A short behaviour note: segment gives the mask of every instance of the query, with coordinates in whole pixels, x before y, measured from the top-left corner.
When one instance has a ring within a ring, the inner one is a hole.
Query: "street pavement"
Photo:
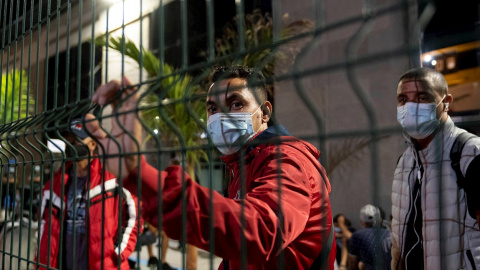
[[[182,252],[178,248],[178,241],[169,238],[169,247],[166,256],[166,261],[170,266],[179,270],[184,270],[182,261]],[[198,249],[197,270],[214,270],[218,269],[219,264],[221,263],[222,259],[216,256],[213,256],[213,267],[211,267],[210,262],[210,253],[204,250]],[[156,267],[150,268],[147,266],[149,257],[148,256],[148,251],[145,245],[140,252],[140,270],[148,270],[157,269]],[[158,248],[155,244],[154,253],[157,254],[158,252]],[[136,253],[129,258],[136,260]]]

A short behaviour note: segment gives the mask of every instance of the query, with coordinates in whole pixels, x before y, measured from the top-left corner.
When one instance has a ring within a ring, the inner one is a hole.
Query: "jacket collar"
[[[429,163],[438,161],[443,158],[443,153],[447,150],[445,149],[447,140],[453,136],[455,125],[449,116],[448,116],[445,122],[441,124],[433,139],[425,149],[418,151],[421,159],[422,163]],[[415,146],[410,142],[413,150]]]
[[[249,156],[249,155],[254,148],[274,138],[282,136],[291,136],[288,130],[282,125],[275,125],[269,127],[262,132],[257,134],[250,139],[244,147],[245,154],[244,155],[245,157]],[[231,155],[223,156],[222,160],[227,164],[238,161],[240,155],[240,151],[239,151]]]
[[[93,184],[97,184],[98,181],[92,181],[97,179],[98,173],[96,172],[100,172],[102,168],[102,165],[97,155],[91,156],[89,169],[90,170],[89,174],[89,181]],[[65,165],[65,171],[64,180],[66,185],[69,181],[70,175],[70,171],[74,169],[73,163],[75,162],[71,161],[67,161]],[[61,173],[61,167],[57,172],[57,173]]]
[[[291,136],[291,135],[287,129],[282,125],[276,125],[268,127],[266,130],[253,137],[252,141],[265,141],[276,137],[283,136]]]

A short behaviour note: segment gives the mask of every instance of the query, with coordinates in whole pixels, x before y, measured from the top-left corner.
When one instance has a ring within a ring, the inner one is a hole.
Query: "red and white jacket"
[[[85,199],[90,199],[89,208],[86,212],[87,216],[86,227],[89,238],[88,253],[88,264],[90,269],[100,269],[103,263],[103,269],[118,269],[118,255],[121,260],[121,269],[130,269],[127,259],[136,246],[138,228],[142,228],[143,219],[138,225],[138,207],[136,197],[126,189],[118,186],[116,179],[110,172],[104,171],[98,158],[93,158],[90,164],[90,191],[85,193]],[[60,240],[64,240],[60,234],[60,225],[64,222],[69,178],[69,173],[62,175],[61,168],[54,176],[52,188],[50,182],[46,183],[43,190],[41,210],[42,220],[40,234],[40,248],[35,256],[40,264],[38,268],[42,269],[46,266],[58,268],[60,252],[59,248]],[[122,200],[123,211],[122,215],[123,225],[119,226],[118,221],[119,200]],[[74,164],[70,162],[65,165],[65,172],[69,172]],[[61,197],[62,186],[64,189],[64,198]],[[105,188],[102,194],[102,183]],[[118,239],[122,239],[120,243],[116,243]],[[70,248],[63,245],[63,249]],[[103,240],[103,252],[101,250]],[[47,249],[50,244],[50,250]],[[64,231],[66,227],[64,223]]]

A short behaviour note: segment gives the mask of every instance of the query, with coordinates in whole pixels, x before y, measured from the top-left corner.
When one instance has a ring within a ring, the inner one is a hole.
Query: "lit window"
[[[451,56],[446,59],[446,68],[450,70],[455,68],[456,66],[456,60],[454,56]]]
[[[445,60],[443,59],[437,59],[435,67],[435,71],[436,70],[440,72],[444,71],[445,67]]]

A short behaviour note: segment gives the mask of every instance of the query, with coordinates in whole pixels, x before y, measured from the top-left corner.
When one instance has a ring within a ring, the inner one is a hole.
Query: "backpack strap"
[[[452,146],[450,153],[451,165],[456,174],[457,178],[457,184],[462,190],[465,186],[465,178],[461,171],[460,166],[460,161],[462,152],[465,145],[467,141],[477,136],[470,133],[466,132],[465,132],[457,136]]]

